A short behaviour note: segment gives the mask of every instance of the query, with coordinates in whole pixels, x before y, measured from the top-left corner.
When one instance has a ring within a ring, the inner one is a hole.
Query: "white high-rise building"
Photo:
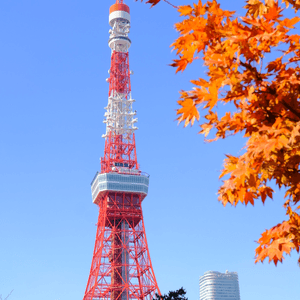
[[[200,300],[240,300],[239,284],[238,275],[236,272],[228,272],[222,273],[214,271],[205,272],[203,276],[200,276],[199,284],[200,288]]]

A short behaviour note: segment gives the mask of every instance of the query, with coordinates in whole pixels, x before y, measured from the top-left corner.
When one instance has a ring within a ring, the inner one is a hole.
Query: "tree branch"
[[[7,300],[11,294],[12,294],[13,290],[3,299],[6,300]],[[2,295],[0,295],[0,300],[2,300]]]
[[[282,101],[283,105],[288,109],[296,116],[298,117],[299,120],[300,118],[300,113],[287,103],[284,101]]]
[[[287,109],[291,111],[298,119],[299,120],[295,120],[289,117],[292,121],[297,122],[300,120],[300,112],[295,109],[287,103],[284,101],[282,101],[283,106]],[[270,94],[274,96],[277,96],[276,90],[274,88],[268,87],[267,86],[267,91],[262,91],[254,92],[255,94],[264,93]]]
[[[241,65],[247,69],[249,71],[253,73],[254,73],[255,79],[259,81],[262,81],[262,75],[261,73],[257,71],[257,69],[250,64],[245,62],[240,61],[240,65]]]

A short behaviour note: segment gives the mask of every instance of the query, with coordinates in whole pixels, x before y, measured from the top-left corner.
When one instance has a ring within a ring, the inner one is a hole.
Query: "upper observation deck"
[[[118,172],[104,173],[99,173],[97,172],[91,184],[92,196],[93,201],[96,205],[99,200],[99,196],[109,191],[122,192],[141,194],[142,200],[146,197],[148,193],[149,181],[149,176],[147,173],[143,173],[137,170],[131,170],[124,168],[120,168]]]

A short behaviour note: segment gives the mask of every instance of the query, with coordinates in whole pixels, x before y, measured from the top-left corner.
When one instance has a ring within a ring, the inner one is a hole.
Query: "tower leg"
[[[152,266],[146,239],[141,204],[141,196],[134,194],[110,192],[100,200],[100,209],[96,240],[90,275],[84,298],[84,300],[127,300],[132,299],[141,300],[145,299],[150,300],[154,297],[156,292],[159,292]]]

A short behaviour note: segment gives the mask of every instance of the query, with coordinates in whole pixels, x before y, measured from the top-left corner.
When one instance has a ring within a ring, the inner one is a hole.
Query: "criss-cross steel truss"
[[[92,190],[93,202],[99,206],[99,214],[94,252],[88,282],[83,300],[116,300],[143,299],[152,300],[156,293],[160,293],[153,270],[146,238],[142,209],[142,202],[148,193],[149,175],[141,172],[137,161],[135,139],[136,121],[137,123],[136,113],[131,106],[135,100],[131,98],[131,91],[129,61],[129,49],[131,42],[128,36],[130,25],[130,14],[129,7],[122,0],[118,0],[110,8],[109,24],[111,25],[109,45],[112,51],[108,82],[109,82],[109,94],[104,123],[106,123],[105,144],[104,155],[101,159],[101,173],[97,173],[92,183]]]

